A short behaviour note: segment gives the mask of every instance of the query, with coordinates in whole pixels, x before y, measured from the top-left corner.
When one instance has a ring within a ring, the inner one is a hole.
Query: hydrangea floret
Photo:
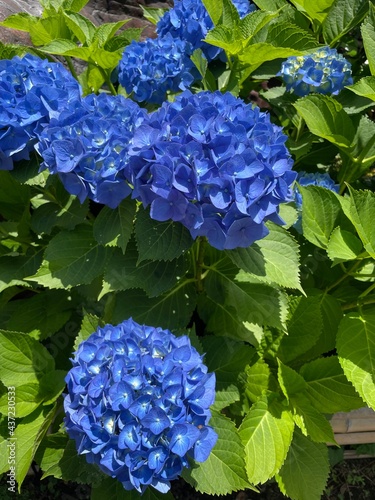
[[[70,72],[66,70],[62,64],[50,62],[27,53],[23,58],[17,56],[9,60],[7,59],[0,60],[0,170],[13,170],[13,161],[28,160],[30,153],[33,149],[38,135],[52,118],[56,118],[63,109],[71,103],[80,100],[81,90],[79,83],[74,79]]]
[[[131,188],[126,181],[124,170],[128,161],[128,150],[136,127],[140,125],[147,115],[146,111],[140,108],[138,104],[120,95],[113,96],[102,93],[98,95],[91,94],[67,107],[58,118],[52,119],[48,127],[44,129],[40,135],[36,149],[43,158],[42,169],[47,169],[54,174],[58,174],[68,192],[77,196],[82,203],[88,197],[96,202],[104,204],[115,209],[121,201],[130,194]]]
[[[134,41],[125,48],[119,66],[118,78],[119,82],[136,101],[160,104],[165,101],[167,92],[175,92],[188,89],[198,75],[190,58],[191,50],[190,44],[184,40],[174,38],[168,32],[165,36],[154,39],[148,39],[143,42]]]
[[[169,32],[174,39],[179,39],[184,40],[190,44],[190,54],[197,49],[201,49],[209,62],[223,54],[223,50],[217,47],[210,45],[203,41],[207,34],[214,26],[212,21],[202,1],[203,0],[176,0],[173,8],[167,11],[157,24],[157,32],[159,36],[164,36]],[[233,3],[242,17],[255,10],[256,8],[249,0],[233,0]]]
[[[131,147],[128,172],[129,182],[133,187],[133,196],[141,201],[146,208],[150,204],[150,216],[157,221],[171,220],[180,222],[188,228],[193,238],[205,235],[211,245],[219,249],[231,249],[248,246],[267,235],[268,231],[265,222],[283,223],[278,214],[279,204],[292,200],[292,186],[296,173],[291,171],[292,161],[285,144],[286,138],[281,129],[271,123],[269,115],[235,97],[231,93],[203,92],[193,95],[189,90],[178,96],[173,103],[165,103],[156,111],[136,130]]]
[[[287,91],[292,91],[299,96],[305,96],[310,93],[330,94],[337,95],[344,87],[353,83],[351,75],[351,64],[340,54],[334,49],[327,47],[321,47],[313,53],[303,56],[293,56],[288,58],[282,65],[281,70],[277,75],[281,76],[286,84]]]
[[[96,463],[103,472],[119,480],[127,491],[134,489],[142,493],[150,485],[165,494],[170,488],[170,481],[178,477],[187,465],[189,457],[199,462],[206,461],[217,439],[217,435],[208,422],[211,416],[209,408],[215,398],[215,375],[209,372],[187,336],[176,337],[168,330],[141,325],[129,318],[116,326],[108,325],[101,327],[79,345],[72,361],[73,367],[66,376],[68,392],[64,397],[65,426],[70,437],[75,439],[78,452],[84,455],[89,463]]]

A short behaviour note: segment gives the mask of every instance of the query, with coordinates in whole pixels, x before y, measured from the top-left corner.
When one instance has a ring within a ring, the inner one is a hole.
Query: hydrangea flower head
[[[191,52],[189,43],[180,39],[175,39],[168,32],[165,36],[138,42],[134,41],[126,47],[119,65],[118,79],[120,83],[126,90],[128,94],[132,93],[133,98],[137,101],[160,104],[166,100],[167,91],[175,92],[187,89],[193,82],[195,78],[195,70],[189,56]]]
[[[187,458],[191,457],[200,463],[207,459],[217,439],[215,431],[207,424],[211,416],[209,408],[214,401],[215,391],[215,375],[207,372],[207,368],[202,362],[202,358],[191,344],[187,336],[176,337],[168,330],[141,325],[130,319],[116,326],[108,325],[99,329],[87,339],[81,343],[72,361],[73,367],[66,376],[68,391],[64,401],[65,416],[65,426],[70,437],[75,439],[78,453],[85,454],[88,462],[97,464],[103,472],[119,480],[127,491],[135,489],[142,493],[149,485],[164,493],[170,489],[170,481],[178,477],[188,464]]]
[[[207,34],[214,26],[212,21],[202,1],[203,0],[176,0],[173,8],[167,11],[157,24],[157,32],[159,36],[164,36],[169,32],[174,39],[182,39],[190,44],[190,56],[194,50],[201,48],[208,61],[215,59],[224,52],[220,48],[210,45],[203,41]],[[257,8],[247,0],[232,0],[241,17],[243,17]]]
[[[43,158],[42,168],[48,169],[51,173],[59,175],[65,187],[69,193],[77,195],[82,203],[87,197],[99,203],[105,204],[112,208],[116,208],[121,201],[130,194],[131,190],[124,176],[124,169],[128,160],[128,151],[134,130],[143,120],[147,113],[134,102],[119,95],[115,96],[108,95],[103,93],[98,96],[91,94],[67,107],[57,119],[53,119],[40,135],[36,149]]]
[[[80,86],[70,73],[59,63],[53,63],[29,54],[21,58],[17,56],[10,60],[0,60],[0,170],[11,170],[13,166],[13,161],[28,160],[30,153],[33,149],[38,134],[51,119],[58,116],[61,111],[70,103],[80,99],[81,93]]]
[[[287,91],[292,91],[299,96],[305,96],[310,93],[332,94],[336,96],[346,85],[350,85],[354,82],[351,76],[351,64],[340,54],[334,49],[327,47],[321,47],[313,53],[303,56],[294,56],[290,57],[282,64],[282,68],[278,75],[282,77],[286,84]]]
[[[178,96],[173,103],[164,103],[160,109],[150,115],[148,120],[136,130],[130,152],[128,173],[129,181],[133,186],[133,196],[151,207],[150,213],[152,218],[160,221],[173,220],[186,225],[193,238],[206,235],[211,245],[219,249],[229,249],[248,246],[267,235],[266,221],[283,222],[278,215],[279,203],[293,200],[291,187],[296,174],[291,171],[292,161],[285,145],[286,137],[278,126],[272,125],[268,114],[264,113],[230,94],[203,92],[193,95],[189,90]]]
[[[330,177],[328,173],[307,173],[303,171],[298,173],[297,182],[299,185],[304,187],[309,185],[313,185],[322,187],[328,189],[337,193],[339,193],[339,185]],[[294,200],[296,204],[297,209],[300,210],[302,209],[302,196],[296,185],[294,188]]]

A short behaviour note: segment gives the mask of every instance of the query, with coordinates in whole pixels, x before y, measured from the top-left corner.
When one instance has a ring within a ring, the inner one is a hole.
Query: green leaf
[[[80,343],[88,338],[92,334],[96,331],[99,326],[103,326],[99,318],[94,315],[89,313],[85,313],[82,321],[80,330],[75,340],[74,346],[74,350],[77,350]]]
[[[51,42],[56,39],[67,40],[71,35],[69,28],[67,26],[63,13],[61,12],[52,14],[45,18],[41,18],[36,22],[29,25],[29,32],[33,45],[38,46],[43,46]],[[42,51],[42,48],[37,49]]]
[[[155,25],[159,22],[159,21],[169,9],[163,8],[155,8],[145,7],[141,5],[140,6],[143,12],[143,17]]]
[[[31,24],[38,22],[39,18],[35,16],[30,15],[29,13],[24,12],[20,12],[9,16],[7,18],[0,22],[0,26],[28,32]]]
[[[48,406],[50,407],[39,407],[32,413],[19,422],[14,433],[14,437],[16,441],[16,457],[17,462],[16,467],[16,480],[18,484],[18,490],[20,490],[22,483],[30,467],[37,449],[40,443],[47,431],[55,415],[55,407]]]
[[[320,306],[320,310],[322,317],[323,325],[321,333],[316,342],[312,347],[298,358],[298,362],[305,361],[305,362],[310,361],[319,356],[335,349],[336,343],[336,337],[339,324],[343,316],[342,308],[339,301],[334,297],[328,294],[317,291],[317,295],[319,296]],[[310,292],[314,295],[314,291]]]
[[[347,87],[346,88],[358,95],[362,96],[375,101],[375,76],[368,76],[362,78],[352,85]]]
[[[234,385],[238,385],[238,380],[240,373],[244,371],[246,367],[251,361],[255,354],[255,349],[241,342],[236,342],[226,338],[220,338],[212,336],[201,337],[201,341],[205,354],[205,363],[208,367],[209,371],[214,371],[216,376],[216,390],[219,391],[225,390]]]
[[[98,469],[91,464],[88,464],[84,456],[78,455],[76,446],[74,440],[68,440],[67,434],[57,433],[45,437],[42,442],[36,454],[35,459],[43,471],[42,479],[51,476],[68,481],[72,481],[85,484],[94,482],[101,478],[100,472],[98,475]],[[122,487],[121,483],[117,483]]]
[[[209,15],[212,20],[214,25],[216,26],[222,16],[223,10],[223,0],[201,0],[204,5]]]
[[[219,413],[213,412],[210,424],[218,434],[218,440],[206,461],[195,465],[190,469],[185,468],[182,475],[185,480],[200,492],[212,495],[223,495],[246,488],[252,488],[246,477],[244,458],[244,450],[237,430],[233,422]]]
[[[256,403],[252,407],[243,421],[239,429],[239,433],[243,444],[245,448],[245,455],[246,469],[249,481],[255,484],[260,483],[264,483],[278,472],[284,461],[288,451],[293,435],[294,423],[291,414],[277,402],[270,403],[265,395]]]
[[[319,186],[309,186],[305,187],[299,186],[298,188],[302,194],[303,203],[302,204],[302,220],[303,234],[310,242],[319,247],[325,249],[328,247],[331,234],[334,229],[337,225],[337,219],[341,211],[341,205],[336,195],[331,191]]]
[[[243,80],[265,62],[275,60],[273,59],[287,58],[291,56],[299,56],[304,54],[303,50],[287,47],[277,47],[270,43],[264,42],[260,42],[247,46],[243,52],[238,55],[240,62],[246,67],[246,71],[242,79]]]
[[[139,289],[134,289],[124,292],[120,292],[116,294],[114,310],[111,321],[118,323],[130,317],[142,324],[156,325],[165,328],[173,329],[186,327],[190,321],[191,317],[196,305],[196,291],[194,285],[189,282],[181,282],[174,288],[158,297],[152,298],[148,298],[145,292]]]
[[[369,13],[361,26],[361,32],[363,40],[363,43],[367,58],[370,70],[372,75],[375,75],[375,8],[374,6],[370,1],[369,6]]]
[[[196,49],[191,56],[191,60],[194,64],[198,70],[202,78],[202,82],[205,90],[208,90],[213,92],[217,90],[217,85],[216,81],[214,77],[208,68],[208,62],[201,49]]]
[[[54,366],[54,359],[47,350],[41,343],[25,334],[16,332],[0,330],[0,379],[5,386],[15,386],[16,388],[27,383],[36,383],[49,371],[53,370]]]
[[[215,46],[220,47],[227,51],[228,53],[233,55],[237,54],[242,50],[243,44],[240,36],[240,32],[224,25],[219,25],[208,32],[205,39],[205,42]]]
[[[359,25],[368,12],[369,4],[367,0],[335,0],[323,23],[323,34],[326,44],[333,45],[339,41],[341,37],[352,29]]]
[[[39,48],[39,50],[45,53],[60,55],[70,55],[72,51],[76,51],[77,47],[76,43],[70,40],[61,38],[56,38],[45,42],[42,47]]]
[[[340,325],[337,340],[337,350],[340,363],[346,376],[369,407],[375,409],[375,313],[372,309],[361,314],[353,313],[349,314],[343,318]]]
[[[147,210],[140,209],[137,214],[135,226],[135,234],[139,255],[139,262],[146,260],[172,260],[178,257],[182,254],[192,245],[193,241],[187,229],[182,224],[173,222],[159,222],[151,219]]]
[[[286,495],[293,500],[320,500],[322,496],[328,477],[330,469],[328,458],[328,450],[326,445],[321,443],[313,443],[309,438],[302,435],[302,433],[296,430],[286,459],[276,478],[281,491]]]
[[[90,0],[64,0],[62,3],[63,8],[67,11],[75,12],[79,12],[89,1]]]
[[[366,251],[375,259],[375,227],[374,223],[375,213],[375,193],[369,190],[357,191],[349,187],[350,193],[349,203],[342,203],[342,207],[346,216],[350,219],[356,229]]]
[[[289,307],[289,318],[287,326],[288,334],[282,337],[278,352],[278,356],[285,364],[294,360],[307,351],[315,344],[321,333],[323,324],[320,308],[320,298],[315,296],[297,297],[291,300]]]
[[[155,297],[175,286],[179,280],[184,277],[187,269],[185,256],[169,261],[143,261],[137,265],[139,258],[134,241],[133,244],[129,244],[125,255],[118,249],[115,250],[106,267],[103,280],[103,290],[100,297],[110,291],[126,290],[132,288],[141,288],[147,293],[149,297]]]
[[[338,359],[335,355],[325,358],[321,358],[306,364],[301,368],[300,373],[308,384],[307,394],[311,403],[315,408],[323,413],[331,414],[342,411],[346,412],[363,407],[363,402],[345,376]]]
[[[278,359],[278,371],[277,373],[279,384],[285,397],[289,400],[294,395],[307,389],[307,385],[303,377],[294,370],[288,366],[284,364]]]
[[[47,338],[64,326],[69,319],[73,311],[73,307],[70,296],[64,291],[60,290],[47,290],[40,293],[24,299],[13,300],[4,306],[0,314],[0,321],[3,328],[12,331],[27,333],[34,331],[39,332],[40,340]]]
[[[95,25],[88,19],[82,15],[78,13],[74,12],[64,12],[65,20],[69,28],[74,34],[77,38],[81,44],[85,44],[87,45],[91,44],[94,35],[96,31]]]
[[[92,234],[92,228],[87,225],[79,225],[74,232],[72,231],[62,231],[51,239],[45,251],[45,260],[37,274],[27,278],[27,279],[51,288],[59,288],[75,286],[82,284],[90,284],[93,280],[103,272],[107,254],[106,249],[95,241]]]
[[[271,11],[273,12],[279,9],[288,5],[286,0],[254,0],[253,3],[258,6],[261,10]]]
[[[338,225],[333,231],[330,238],[327,248],[327,254],[334,264],[341,262],[347,262],[345,261],[355,260],[362,251],[362,244],[360,240],[352,233],[348,231],[342,230]]]
[[[245,368],[246,378],[245,395],[251,402],[255,402],[265,393],[269,390],[270,378],[271,374],[270,369],[267,363],[262,359],[258,359],[255,363],[248,366]]]
[[[43,401],[43,397],[40,393],[39,388],[39,384],[33,383],[29,383],[18,386],[15,391],[15,406],[14,406],[16,418],[21,418],[26,416],[33,412]],[[8,415],[8,392],[0,398],[0,412],[4,415]]]
[[[123,52],[123,49],[133,41],[139,41],[143,30],[143,28],[128,28],[117,35],[107,41],[104,46],[105,50],[110,52],[119,51]]]
[[[53,201],[48,202],[41,205],[34,209],[31,218],[31,227],[36,233],[41,234],[45,233],[50,235],[56,226],[62,228],[71,230],[75,228],[78,224],[83,223],[86,219],[89,205],[87,200],[81,204],[76,196],[69,195],[59,182],[55,187]]]
[[[103,47],[106,42],[112,38],[113,38],[117,31],[125,24],[130,21],[130,18],[112,23],[104,23],[99,26],[96,30],[93,37],[93,43],[97,41],[98,47]]]
[[[240,268],[247,272],[268,283],[275,283],[284,287],[301,289],[299,277],[299,247],[293,237],[284,229],[271,223],[268,227],[270,231],[266,237],[246,248],[240,248],[233,250],[227,252],[232,261]]]
[[[136,204],[134,200],[127,198],[119,204],[119,205],[115,210],[108,207],[103,207],[96,219],[93,226],[93,233],[96,240],[100,245],[115,246],[120,247],[124,254],[133,230],[133,224],[136,208]]]
[[[284,293],[270,286],[251,283],[246,273],[239,273],[235,281],[226,277],[225,287],[226,291],[226,303],[234,308],[237,312],[240,320],[259,325],[266,325],[278,328],[281,330],[285,329],[286,299]]]
[[[31,251],[25,255],[13,256],[4,256],[0,258],[0,292],[14,285],[20,285],[26,287],[29,285],[23,278],[36,272],[41,264],[42,255],[41,251],[34,253]]]
[[[207,296],[200,296],[198,302],[199,315],[206,324],[206,330],[213,333],[217,336],[224,336],[229,337],[238,341],[244,341],[253,344],[255,343],[254,334],[246,327],[246,323],[239,318],[236,309],[232,306],[226,303]]]
[[[338,102],[332,97],[324,95],[311,95],[298,99],[294,106],[305,121],[309,129],[312,133],[333,143],[340,148],[346,150],[351,146],[355,135],[355,128],[349,116]]]
[[[263,12],[259,10],[250,13],[243,18],[240,22],[239,26],[241,33],[243,37],[247,42],[259,31],[273,19],[280,14],[277,12]]]
[[[220,411],[223,409],[240,400],[240,395],[238,387],[234,385],[230,385],[222,390],[216,390],[215,399],[215,403],[211,406],[211,410]]]
[[[312,32],[306,30],[289,22],[282,21],[272,24],[269,28],[266,41],[277,47],[293,48],[293,49],[305,51],[309,49],[313,49],[318,46],[318,44]]]
[[[301,10],[307,13],[310,19],[320,21],[318,22],[323,22],[326,16],[335,0],[314,0],[313,2],[310,0],[290,0],[296,6],[298,10]]]
[[[335,439],[331,425],[325,416],[315,408],[313,407],[304,393],[301,392],[291,397],[290,402],[294,410],[293,418],[296,424],[305,436],[309,436],[314,442],[327,443],[335,443]]]
[[[8,171],[0,171],[0,183],[1,187],[0,194],[0,211],[1,215],[9,220],[18,221],[22,218],[25,208],[29,206],[30,194],[30,189],[27,185],[22,185],[14,179]]]

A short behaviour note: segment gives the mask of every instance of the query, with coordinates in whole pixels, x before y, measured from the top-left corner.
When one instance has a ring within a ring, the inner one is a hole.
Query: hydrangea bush
[[[293,500],[320,500],[330,472],[327,443],[336,444],[329,416],[366,406],[375,409],[375,262],[374,127],[375,79],[375,11],[371,2],[356,0],[323,0],[317,3],[300,0],[177,0],[172,9],[145,9],[145,17],[155,23],[155,39],[142,39],[140,30],[124,27],[125,21],[96,26],[80,13],[86,0],[43,0],[41,18],[20,12],[0,22],[1,29],[20,29],[29,33],[33,46],[0,44],[0,474],[5,474],[11,493],[21,488],[31,466],[60,480],[90,484],[91,499],[171,498],[187,482],[198,492],[226,496],[275,479],[282,493]]]

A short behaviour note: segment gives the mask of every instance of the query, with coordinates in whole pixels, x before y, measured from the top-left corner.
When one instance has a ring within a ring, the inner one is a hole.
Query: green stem
[[[325,293],[327,293],[332,289],[334,288],[347,278],[349,277],[353,277],[351,275],[356,268],[357,269],[361,263],[361,261],[357,261],[347,272],[345,269],[345,274],[341,276],[341,277],[328,287],[326,288]]]
[[[375,289],[375,283],[374,283],[368,287],[363,293],[359,295],[359,299],[366,297],[369,293]]]
[[[305,125],[305,121],[301,116],[300,118],[297,129],[296,130],[296,134],[295,141],[298,142],[304,130]]]
[[[203,291],[203,276],[202,272],[204,263],[204,258],[205,248],[207,240],[207,238],[203,236],[199,236],[201,237],[198,237],[198,241],[197,245],[198,247],[197,251],[196,270],[196,275],[195,273],[196,280],[196,284],[197,292],[200,293]]]
[[[63,57],[65,58],[66,62],[71,73],[73,77],[77,80],[78,80],[78,76],[75,70],[74,66],[72,62],[71,57],[67,56]]]
[[[345,311],[350,309],[359,308],[364,305],[374,304],[375,302],[375,297],[368,297],[368,298],[361,301],[352,302],[347,304],[342,305],[342,310]]]
[[[116,89],[114,87],[107,72],[102,68],[99,65],[98,67],[112,95],[117,95]]]

